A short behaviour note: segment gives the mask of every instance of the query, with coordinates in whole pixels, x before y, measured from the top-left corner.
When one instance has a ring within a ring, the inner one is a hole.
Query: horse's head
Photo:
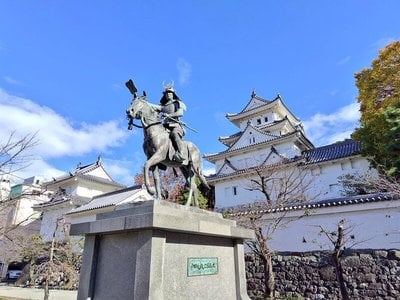
[[[138,96],[133,99],[129,107],[127,108],[126,113],[128,118],[139,119],[140,119],[143,113],[144,106],[147,105],[147,98],[144,94],[143,96]]]

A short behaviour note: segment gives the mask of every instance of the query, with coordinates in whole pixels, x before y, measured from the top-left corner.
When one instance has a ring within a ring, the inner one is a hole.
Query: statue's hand
[[[162,118],[165,118],[163,119],[168,118],[170,117],[168,113],[162,112],[164,113],[161,113]]]

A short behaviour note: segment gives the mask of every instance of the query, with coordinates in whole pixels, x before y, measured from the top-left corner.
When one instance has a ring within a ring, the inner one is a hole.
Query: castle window
[[[268,122],[268,117],[264,117],[264,121],[267,122]]]
[[[236,196],[237,194],[237,188],[238,187],[234,186],[232,188],[233,195]]]
[[[257,125],[260,125],[261,123],[261,119],[257,119],[256,122],[257,120]]]

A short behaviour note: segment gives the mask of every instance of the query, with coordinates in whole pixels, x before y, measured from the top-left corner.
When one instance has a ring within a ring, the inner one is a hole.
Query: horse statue
[[[175,151],[169,136],[169,131],[163,126],[163,118],[157,109],[158,105],[147,102],[147,97],[145,93],[141,96],[136,95],[137,90],[131,80],[126,83],[134,97],[130,105],[126,111],[127,117],[129,120],[129,129],[134,126],[143,128],[144,134],[144,140],[143,147],[147,160],[144,166],[144,183],[149,194],[154,196],[158,200],[162,199],[162,195],[160,181],[159,168],[164,170],[168,167],[179,167],[186,181],[186,185],[190,188],[188,200],[185,205],[190,207],[193,195],[194,193],[194,206],[199,207],[197,191],[198,189],[195,180],[196,175],[204,185],[209,187],[202,173],[202,164],[200,152],[196,145],[188,141],[184,141],[184,157],[183,162],[177,162],[172,159]],[[152,171],[154,180],[154,188],[150,184],[149,171]],[[142,126],[137,125],[133,123],[133,119],[140,119]]]

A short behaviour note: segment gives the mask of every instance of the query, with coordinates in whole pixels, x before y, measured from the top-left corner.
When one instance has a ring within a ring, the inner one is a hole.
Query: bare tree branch
[[[304,166],[293,164],[282,166],[271,166],[270,168],[260,167],[252,170],[254,177],[248,180],[248,185],[244,184],[243,188],[247,190],[261,192],[266,201],[251,204],[244,208],[238,208],[226,213],[228,217],[234,219],[242,226],[253,229],[255,232],[256,240],[248,244],[252,251],[261,258],[264,264],[265,296],[273,299],[275,291],[275,279],[272,267],[272,262],[273,252],[269,246],[269,242],[276,231],[288,225],[293,220],[286,217],[288,211],[285,207],[295,204],[301,204],[316,199],[319,195],[310,196],[308,192],[312,187],[314,179],[310,174],[310,170]],[[262,218],[266,213],[268,217],[268,221]]]
[[[38,144],[37,136],[36,138],[37,133],[32,134],[28,134],[22,137],[18,138],[15,131],[10,134],[10,135],[6,141],[2,144],[0,144],[0,175],[6,174],[10,174],[27,167],[32,159],[32,155],[29,155],[29,150]]]

